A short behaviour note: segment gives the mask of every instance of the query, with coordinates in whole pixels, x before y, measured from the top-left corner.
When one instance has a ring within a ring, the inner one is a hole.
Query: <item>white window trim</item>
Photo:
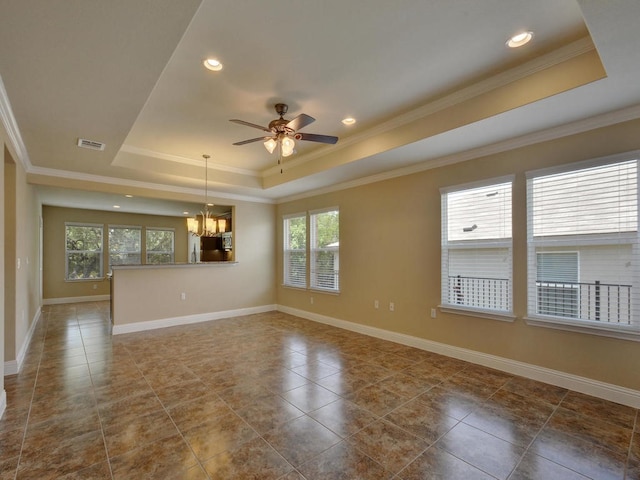
[[[639,203],[638,214],[640,218],[640,150],[636,150],[618,154],[541,169],[525,172],[527,186],[526,191],[527,225],[527,257],[535,253],[535,247],[540,245],[551,246],[576,246],[617,244],[622,239],[627,239],[636,251],[640,244],[640,227],[638,232],[625,232],[608,237],[605,233],[600,237],[593,235],[576,235],[574,239],[547,237],[543,240],[532,236],[533,228],[529,220],[533,206],[532,189],[529,188],[529,181],[537,177],[562,173],[634,160],[638,162],[638,170],[639,176],[637,190]],[[587,320],[570,320],[530,313],[530,302],[527,297],[527,314],[523,318],[527,325],[588,334],[640,342],[640,324],[630,325],[609,324]],[[528,269],[526,289],[529,296],[531,276],[528,259]],[[640,286],[640,267],[635,272],[633,283]]]
[[[461,306],[444,302],[442,291],[444,287],[442,283],[445,269],[449,268],[448,261],[443,254],[444,247],[441,253],[441,270],[440,274],[441,294],[441,303],[438,307],[439,311],[486,319],[510,322],[514,322],[517,317],[514,313],[513,296],[513,232],[509,240],[485,240],[453,241],[454,243],[447,241],[446,250],[473,248],[508,248],[511,265],[511,277],[509,281],[509,311],[478,308],[469,306]],[[513,186],[515,179],[515,174],[509,175],[449,186],[440,188],[440,198],[447,194],[472,189],[507,183],[511,183],[511,192],[512,196],[511,203],[513,219]],[[447,205],[441,204],[441,236],[445,227],[444,222],[448,218]]]

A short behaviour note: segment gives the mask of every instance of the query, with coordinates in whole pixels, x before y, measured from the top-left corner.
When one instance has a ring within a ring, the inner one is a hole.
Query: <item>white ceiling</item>
[[[400,174],[640,116],[640,38],[637,33],[640,4],[637,0],[448,0],[404,0],[399,3],[380,0],[278,0],[267,4],[257,0],[114,0],[107,2],[80,0],[0,0],[4,20],[0,35],[0,75],[6,94],[0,95],[0,112],[31,182],[40,186],[42,200],[48,204],[110,209],[126,193],[134,193],[141,202],[127,198],[132,210],[179,215],[203,195],[204,175],[203,154],[209,154],[209,188],[218,203],[245,200],[273,202],[349,184]],[[304,112],[317,120],[302,131],[339,136],[337,146],[298,141],[296,154],[284,161],[282,172],[260,142],[238,147],[231,143],[261,135],[259,130],[229,122],[234,117],[265,126],[276,117],[273,104],[280,102],[289,104],[288,119]],[[534,42],[518,51],[505,48],[506,38],[523,29],[535,31]],[[76,146],[78,137],[107,143],[104,152],[81,149]],[[206,71],[201,62],[212,55],[225,64],[221,72]],[[357,118],[357,124],[347,128],[339,122],[348,115]],[[576,66],[591,50],[590,63]],[[144,196],[172,201],[148,201]]]

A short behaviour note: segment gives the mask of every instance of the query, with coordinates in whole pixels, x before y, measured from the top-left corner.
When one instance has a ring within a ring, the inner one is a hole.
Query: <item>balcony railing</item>
[[[537,314],[548,315],[619,324],[631,324],[632,315],[631,300],[631,285],[608,284],[597,281],[593,283],[575,282],[552,282],[536,281],[537,295]]]
[[[464,306],[505,311],[509,310],[510,302],[509,279],[473,277],[459,276],[449,276],[448,295],[450,304]]]
[[[603,283],[597,280],[593,283],[577,282],[550,282],[536,281],[537,303],[536,311],[538,314],[615,324],[632,324],[631,285]],[[448,276],[448,297],[450,304],[487,309],[508,310],[510,305],[509,279],[457,276]]]

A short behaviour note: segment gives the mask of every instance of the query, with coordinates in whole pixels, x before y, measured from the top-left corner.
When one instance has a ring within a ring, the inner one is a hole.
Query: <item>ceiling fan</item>
[[[275,110],[280,118],[271,121],[267,127],[237,119],[230,119],[231,122],[259,129],[270,134],[265,136],[258,137],[234,143],[232,145],[243,145],[259,141],[263,141],[266,149],[271,153],[280,145],[281,157],[286,157],[294,153],[295,140],[309,141],[330,144],[334,144],[338,141],[338,137],[332,136],[297,132],[316,120],[314,118],[303,113],[291,120],[283,119],[288,110],[288,105],[281,103],[275,104]]]

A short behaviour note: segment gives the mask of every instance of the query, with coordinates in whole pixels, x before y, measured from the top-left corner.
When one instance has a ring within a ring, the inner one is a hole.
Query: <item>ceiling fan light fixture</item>
[[[525,45],[531,41],[533,37],[533,32],[529,31],[525,31],[517,34],[511,37],[506,43],[507,46],[511,48],[517,48]]]
[[[274,138],[270,138],[270,139],[264,142],[264,145],[267,150],[271,155],[275,149],[277,145],[277,143]]]
[[[212,58],[207,58],[203,63],[206,68],[213,71],[218,71],[222,70],[223,66],[221,62],[216,59]]]
[[[287,136],[284,136],[281,141],[282,155],[283,157],[287,157],[293,154],[295,146],[295,141],[291,138]]]

